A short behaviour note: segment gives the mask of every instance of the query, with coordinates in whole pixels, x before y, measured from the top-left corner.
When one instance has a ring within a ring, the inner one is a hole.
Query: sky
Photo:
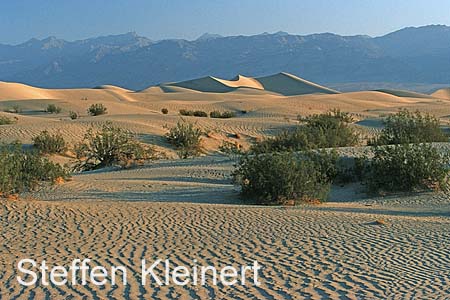
[[[71,40],[81,39],[103,35],[118,34],[133,31],[154,40],[169,38],[181,38],[192,40],[206,32],[224,35],[249,35],[270,32],[284,31],[294,34],[305,34],[329,32],[345,35],[365,34],[373,36],[379,36],[409,26],[419,26],[433,24],[441,24],[450,25],[450,0],[271,0],[99,0],[0,0],[0,44],[17,44],[33,38],[41,39],[50,36]]]

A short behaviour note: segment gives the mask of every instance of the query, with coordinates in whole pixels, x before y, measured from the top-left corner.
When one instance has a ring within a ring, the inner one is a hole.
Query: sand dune
[[[444,89],[440,89],[436,91],[433,93],[432,94],[433,97],[445,99],[450,99],[450,88],[446,88]]]
[[[328,94],[335,94],[340,92],[319,85],[290,74],[282,72],[282,73],[277,74],[265,77],[260,77],[256,79],[263,85],[265,90],[267,90],[279,93],[283,95],[298,95],[319,93]]]
[[[161,85],[162,90],[172,91],[171,88],[178,87],[196,91],[215,93],[225,93],[245,88],[248,89],[263,90],[284,95],[298,95],[319,93],[330,94],[339,93],[336,91],[308,81],[287,73],[280,73],[271,76],[256,78],[247,77],[239,75],[230,80],[222,79],[210,76],[186,81]]]
[[[431,98],[434,96],[425,94],[414,92],[402,90],[384,89],[380,89],[375,91],[386,93],[400,97],[417,98]]]
[[[45,99],[50,97],[50,94],[48,90],[29,86],[24,84],[19,83],[3,82],[0,81],[0,97],[3,99],[17,100],[22,99]]]

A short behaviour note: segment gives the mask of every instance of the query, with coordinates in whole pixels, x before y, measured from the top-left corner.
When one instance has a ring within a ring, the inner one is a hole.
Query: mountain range
[[[0,45],[0,80],[26,83],[35,86],[57,88],[90,87],[107,84],[118,85],[129,89],[138,90],[161,83],[180,81],[207,76],[232,79],[237,73],[249,76],[262,76],[282,72],[287,72],[312,81],[337,87],[339,83],[353,84],[364,83],[414,83],[439,85],[450,83],[450,27],[442,25],[430,25],[421,27],[408,27],[377,38],[363,35],[345,36],[329,33],[305,35],[293,35],[285,32],[267,33],[249,36],[231,36],[225,37],[214,34],[205,34],[195,40],[171,39],[155,41],[132,33],[99,37],[75,41],[67,41],[53,37],[40,40],[33,39],[18,45]]]

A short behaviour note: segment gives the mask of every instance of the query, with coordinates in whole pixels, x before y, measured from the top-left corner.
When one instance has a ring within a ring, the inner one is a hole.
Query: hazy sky
[[[327,32],[349,35],[357,34],[380,35],[408,26],[417,26],[431,24],[443,24],[450,25],[450,0],[282,0],[278,1],[260,0],[161,0],[157,1],[141,0],[0,0],[0,43],[20,43],[33,37],[42,38],[52,35],[69,40],[81,39],[101,35],[115,34],[133,31],[152,39],[175,38],[195,39],[204,32],[217,33],[224,35],[253,34],[265,32],[275,32],[280,30],[295,34],[303,34]]]

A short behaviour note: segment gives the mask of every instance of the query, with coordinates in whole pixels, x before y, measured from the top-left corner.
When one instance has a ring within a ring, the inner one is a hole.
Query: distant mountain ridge
[[[363,82],[445,84],[450,83],[450,27],[442,25],[432,25],[421,27],[408,27],[380,37],[359,36],[342,36],[330,33],[303,35],[293,35],[285,32],[267,33],[249,36],[232,36],[224,37],[213,34],[206,34],[193,41],[178,39],[154,41],[131,32],[126,34],[105,36],[69,42],[52,36],[43,40],[33,39],[18,45],[0,45],[0,81],[20,82],[36,86],[55,88],[70,87],[90,87],[108,84],[112,84],[135,90],[166,82],[184,81],[212,75],[221,78],[233,78],[235,74],[243,74],[247,76],[260,77],[281,72],[287,72],[320,83],[354,83]]]

